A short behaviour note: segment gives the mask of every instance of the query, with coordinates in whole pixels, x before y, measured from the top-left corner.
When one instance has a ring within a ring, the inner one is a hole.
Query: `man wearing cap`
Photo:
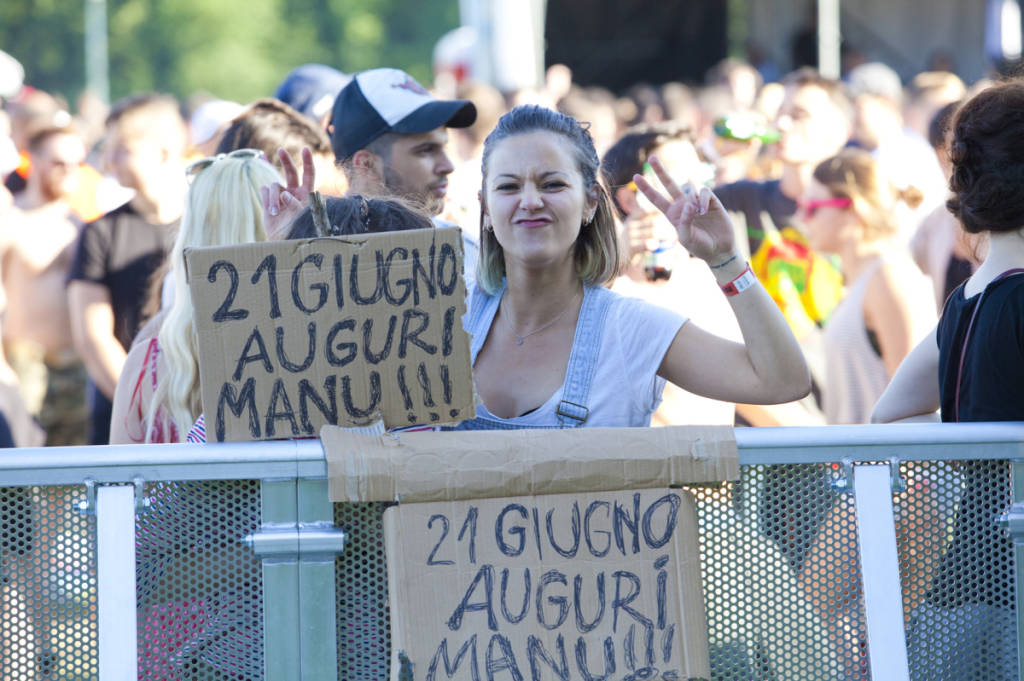
[[[377,196],[392,195],[406,200],[433,216],[436,226],[452,226],[436,219],[443,209],[448,189],[448,175],[455,169],[445,150],[448,139],[447,127],[462,128],[472,125],[477,117],[474,103],[464,100],[436,100],[411,76],[398,69],[382,68],[359,73],[342,89],[334,103],[331,126],[331,140],[336,160],[341,165],[349,180],[349,195]],[[478,250],[476,241],[464,232],[466,275],[474,273]]]
[[[441,212],[447,191],[447,177],[454,169],[445,149],[448,140],[447,127],[461,128],[471,126],[476,118],[476,108],[471,102],[463,100],[437,101],[408,74],[400,70],[381,68],[359,73],[339,94],[333,107],[331,137],[335,158],[343,167],[350,180],[350,193],[368,195],[392,194],[413,202],[433,216]]]

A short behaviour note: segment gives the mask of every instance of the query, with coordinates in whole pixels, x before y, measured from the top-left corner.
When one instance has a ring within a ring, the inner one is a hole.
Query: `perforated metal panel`
[[[698,502],[704,586],[709,625],[712,678],[716,681],[862,681],[870,679],[860,576],[853,494],[834,492],[831,483],[842,475],[838,466],[816,465],[743,466],[740,482],[691,489]],[[1017,678],[1012,541],[992,520],[1011,504],[1010,467],[1008,462],[904,463],[899,468],[908,490],[893,495],[911,677],[915,681],[1011,681]],[[335,504],[336,524],[350,532],[345,554],[337,562],[339,680],[380,681],[388,678],[389,642],[386,571],[380,520],[384,504]]]
[[[714,680],[867,680],[867,653],[852,495],[835,492],[830,483],[841,475],[838,466],[820,465],[743,466],[740,482],[691,489],[697,499]],[[1011,539],[992,522],[1011,502],[1010,465],[1006,462],[908,463],[899,466],[908,490],[893,495],[911,676],[914,681],[1007,681],[1018,678]],[[263,612],[261,566],[242,538],[260,528],[260,486],[257,481],[148,483],[145,488],[152,507],[136,520],[140,678],[150,680],[263,679]],[[0,680],[97,679],[96,544],[94,520],[74,510],[85,497],[84,487],[0,488]],[[388,676],[389,644],[387,576],[381,531],[382,504],[335,504],[335,523],[348,532],[348,546],[336,562],[338,678],[353,681],[385,680]]]
[[[137,516],[136,563],[138,610],[139,678],[148,681],[183,681],[258,680],[263,678],[263,609],[261,564],[242,540],[260,527],[260,490],[258,481],[220,481],[216,482],[161,482],[146,484],[145,493],[152,503],[148,511]]]
[[[84,487],[0,487],[0,676],[4,681],[45,679],[60,680],[95,679],[98,673],[96,661],[97,635],[95,521],[74,509],[85,497]]]
[[[336,590],[338,601],[338,678],[353,681],[376,681],[389,678],[390,632],[388,607],[387,574],[383,540],[382,523],[383,513],[390,503],[340,503],[335,505],[335,525],[347,531],[348,543],[343,554],[336,559]]]

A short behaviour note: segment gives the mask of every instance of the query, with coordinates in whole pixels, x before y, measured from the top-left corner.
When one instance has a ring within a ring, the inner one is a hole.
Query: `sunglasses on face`
[[[835,198],[817,200],[813,199],[802,201],[800,205],[804,218],[808,220],[814,217],[819,209],[827,207],[833,207],[841,209],[849,208],[852,204],[852,199],[843,197],[833,197]]]
[[[226,158],[249,159],[260,159],[266,161],[266,157],[262,150],[252,149],[240,149],[224,154],[224,153],[202,159],[193,163],[187,167],[185,173],[190,183],[197,175],[207,168]]]

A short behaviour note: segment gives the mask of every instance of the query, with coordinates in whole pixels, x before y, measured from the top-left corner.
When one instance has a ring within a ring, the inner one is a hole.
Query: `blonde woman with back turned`
[[[147,329],[159,328],[159,333],[148,340],[140,335],[132,346],[115,392],[111,432],[111,444],[151,442],[181,442],[201,411],[197,340],[193,324],[193,309],[184,270],[184,249],[195,247],[236,244],[267,240],[259,188],[283,182],[281,176],[258,150],[244,149],[200,161],[189,167],[190,185],[180,230],[170,255],[174,286],[172,306],[160,314]]]

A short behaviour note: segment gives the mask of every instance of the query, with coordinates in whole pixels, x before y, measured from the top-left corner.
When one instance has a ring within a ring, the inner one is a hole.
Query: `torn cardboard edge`
[[[320,432],[327,461],[330,499],[334,502],[392,501],[421,502],[642,489],[734,480],[739,478],[737,447],[732,426],[685,426],[658,428],[601,428],[546,430],[416,432],[367,436],[326,425]]]

